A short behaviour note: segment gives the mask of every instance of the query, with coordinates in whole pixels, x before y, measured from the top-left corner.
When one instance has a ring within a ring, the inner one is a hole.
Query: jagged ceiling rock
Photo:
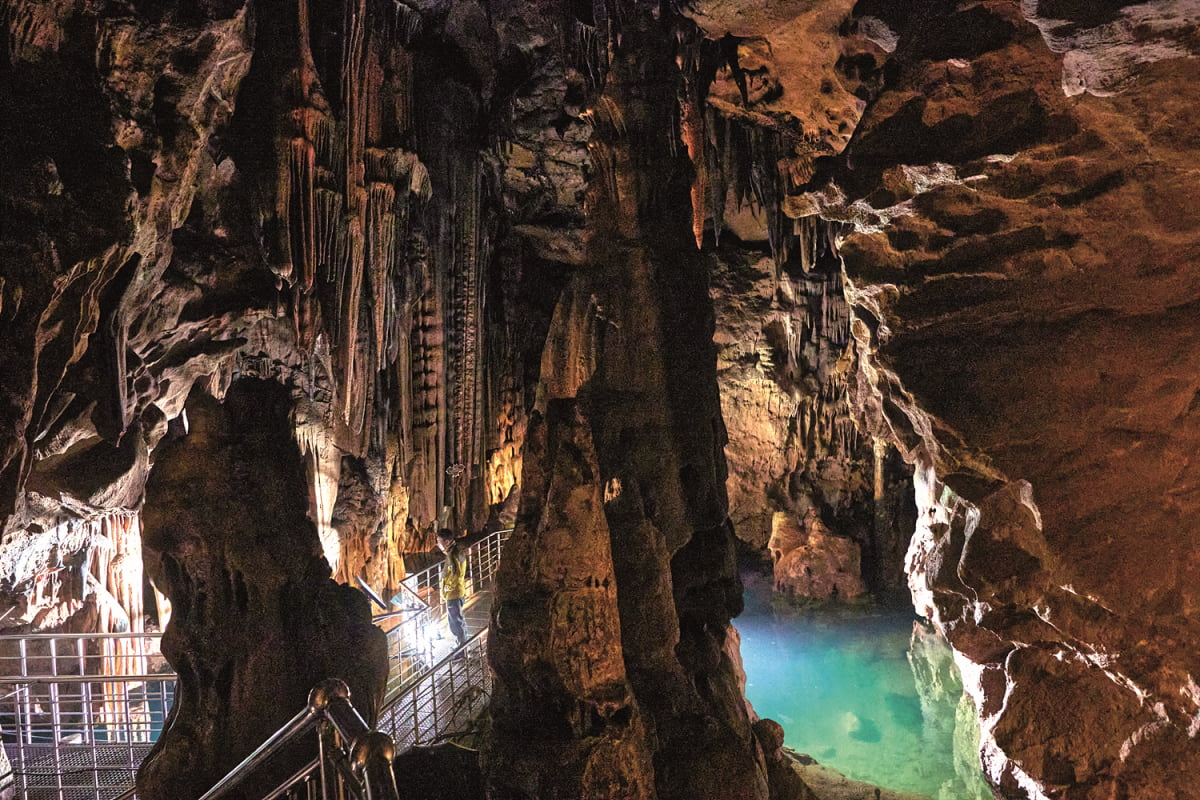
[[[718,39],[726,35],[735,38],[736,62],[745,74],[746,98],[752,101],[747,105],[762,113],[780,113],[800,123],[805,132],[817,136],[830,152],[840,152],[851,137],[865,102],[854,93],[858,83],[837,66],[857,51],[861,43],[841,35],[839,29],[855,4],[854,0],[786,0],[782,2],[744,2],[737,0],[699,0],[688,5],[688,12],[710,37]],[[722,98],[719,89],[712,96],[737,103],[738,96]]]
[[[86,387],[97,404],[89,416],[102,435],[114,442],[133,420],[133,404],[126,404],[126,375],[137,368],[126,361],[129,313],[115,306],[156,284],[171,257],[171,239],[160,234],[177,226],[188,211],[196,176],[212,131],[231,113],[230,102],[250,61],[243,4],[208,4],[181,16],[162,10],[152,31],[117,5],[93,16],[72,4],[17,3],[6,8],[6,62],[22,68],[5,70],[0,99],[6,110],[2,127],[5,219],[2,292],[4,400],[1,404],[3,510],[7,516],[32,465],[32,445],[54,422],[54,396],[69,369],[91,347],[113,351]]]

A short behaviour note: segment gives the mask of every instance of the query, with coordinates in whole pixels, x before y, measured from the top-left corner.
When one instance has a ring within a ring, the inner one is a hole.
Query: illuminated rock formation
[[[1194,595],[1197,552],[1187,443],[1194,437],[1190,305],[1195,301],[1200,222],[1194,212],[1195,179],[1184,166],[1197,160],[1195,11],[1163,3],[1089,10],[1069,4],[939,4],[937,12],[879,3],[872,24],[894,32],[895,50],[876,54],[882,82],[832,179],[837,188],[807,198],[831,215],[850,222],[841,242],[861,359],[860,403],[876,435],[892,438],[915,466],[920,523],[908,557],[914,600],[948,634],[982,717],[985,768],[1007,797],[1187,797],[1197,765],[1196,646],[1200,633]],[[1098,84],[1090,66],[1108,64]]]
[[[866,588],[862,579],[861,556],[858,545],[848,538],[835,536],[822,521],[816,508],[810,507],[803,521],[799,521],[784,513],[776,513],[773,518],[772,535],[767,547],[772,555],[775,591],[795,597],[816,600],[847,601],[863,596]]]
[[[537,708],[557,721],[535,749],[498,738],[492,785],[520,797],[534,776],[601,795],[628,780],[641,796],[698,797],[714,786],[764,797],[770,764],[741,707],[727,645],[738,593],[732,537],[764,548],[773,514],[819,509],[833,533],[859,545],[868,590],[894,590],[910,524],[916,531],[905,563],[916,604],[948,635],[980,712],[987,772],[1007,798],[1186,797],[1200,736],[1195,471],[1194,305],[1200,256],[1195,107],[1200,107],[1195,2],[1100,3],[1000,0],[707,0],[691,3],[318,0],[9,2],[0,4],[0,575],[8,630],[136,630],[147,613],[137,553],[143,495],[166,448],[183,448],[184,403],[196,387],[218,401],[250,378],[280,386],[303,483],[284,510],[306,542],[290,580],[312,574],[316,547],[343,582],[361,575],[387,595],[440,517],[464,528],[520,518],[499,612],[497,730],[526,731]],[[195,612],[189,588],[155,568],[183,621]],[[576,531],[586,565],[553,548],[564,531]],[[523,674],[516,642],[530,642],[537,675]],[[594,628],[571,639],[583,596]]]
[[[688,87],[672,53],[680,19],[656,18],[632,4],[620,7],[620,19],[590,20],[597,36],[610,38],[591,100],[594,130],[588,147],[598,179],[589,186],[585,258],[558,302],[542,362],[540,397],[532,418],[518,522],[498,584],[490,656],[496,675],[491,783],[497,797],[768,798],[767,770],[725,645],[742,602],[731,527],[726,517],[721,422],[703,256],[697,252],[689,219],[674,212],[689,199],[690,161],[673,139],[678,97]]]

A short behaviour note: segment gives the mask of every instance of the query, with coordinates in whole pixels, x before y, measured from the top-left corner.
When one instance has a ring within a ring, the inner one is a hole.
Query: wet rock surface
[[[1189,438],[1188,336],[1179,311],[1193,302],[1197,226],[1188,211],[1163,213],[1152,198],[1180,196],[1183,162],[1195,156],[1194,121],[1174,100],[1194,93],[1197,60],[1146,48],[1146,61],[1119,94],[1078,96],[1070,90],[1072,59],[1058,57],[1016,4],[948,5],[944,23],[972,33],[936,46],[915,17],[892,16],[899,40],[882,86],[846,152],[844,219],[850,224],[841,247],[862,352],[863,406],[917,466],[918,534],[908,555],[914,597],[974,667],[967,679],[983,719],[985,766],[1006,796],[1069,797],[1187,795],[1183,776],[1193,772],[1195,615],[1186,588],[1196,549],[1189,530],[1188,465],[1174,455]],[[1060,35],[1110,24],[1084,16],[1054,26]],[[1167,35],[1191,55],[1186,25]],[[1112,18],[1128,25],[1139,11],[1112,8]],[[905,183],[892,181],[887,163],[904,165]],[[1121,62],[1116,41],[1108,55]]]

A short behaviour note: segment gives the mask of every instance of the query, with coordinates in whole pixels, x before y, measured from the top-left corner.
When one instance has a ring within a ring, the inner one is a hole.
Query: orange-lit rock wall
[[[916,467],[917,530],[907,561],[914,600],[948,635],[981,714],[984,766],[1006,797],[1190,797],[1197,756],[1196,642],[1200,641],[1194,581],[1198,556],[1190,456],[1195,386],[1189,315],[1200,273],[1200,220],[1195,216],[1196,92],[1200,89],[1195,10],[1160,2],[1135,7],[994,3],[941,3],[930,9],[875,3],[871,25],[893,49],[876,52],[878,87],[846,152],[806,201],[848,224],[840,241],[861,358],[858,401],[874,435],[892,439]]]
[[[750,723],[727,646],[742,600],[725,497],[724,434],[716,385],[712,314],[706,297],[706,259],[696,248],[690,216],[676,213],[688,203],[694,170],[676,137],[689,87],[672,54],[682,21],[667,14],[658,20],[634,4],[613,4],[611,19],[578,19],[608,43],[589,97],[594,129],[588,148],[597,179],[589,186],[584,257],[556,307],[543,358],[538,399],[531,418],[517,525],[500,571],[489,654],[496,676],[493,703],[495,741],[489,755],[491,789],[496,797],[768,798],[766,761]]]

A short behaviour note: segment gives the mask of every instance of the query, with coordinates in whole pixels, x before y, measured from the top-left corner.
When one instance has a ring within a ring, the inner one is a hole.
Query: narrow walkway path
[[[158,651],[158,635],[46,635],[0,637],[0,735],[15,778],[16,797],[32,800],[108,800],[127,795],[137,769],[162,730],[174,696],[176,676],[168,670]],[[462,729],[487,706],[492,679],[486,661],[486,642],[492,598],[490,588],[508,530],[486,535],[466,548],[473,591],[463,606],[469,640],[457,652],[435,589],[440,582],[440,562],[408,577],[404,583],[413,607],[376,618],[388,634],[390,662],[389,686],[377,728],[393,737],[399,752],[412,745],[430,743]]]

